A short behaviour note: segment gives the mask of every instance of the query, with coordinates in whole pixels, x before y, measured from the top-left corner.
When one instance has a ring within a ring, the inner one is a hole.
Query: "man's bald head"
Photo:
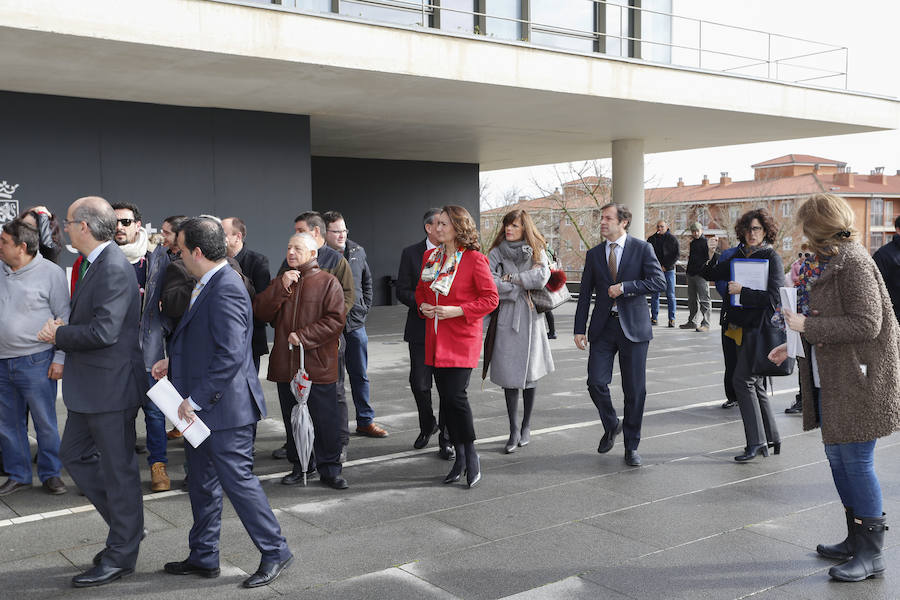
[[[77,223],[84,222],[94,240],[102,243],[113,239],[116,229],[116,215],[110,204],[104,198],[97,196],[88,196],[77,199],[69,208],[68,221]]]

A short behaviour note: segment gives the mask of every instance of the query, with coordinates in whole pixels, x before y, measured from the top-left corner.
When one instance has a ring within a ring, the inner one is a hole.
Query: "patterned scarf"
[[[809,295],[811,286],[822,274],[827,266],[830,258],[824,258],[814,255],[805,259],[800,269],[798,280],[796,287],[798,291],[798,311],[805,316],[810,316]]]
[[[454,279],[458,265],[465,250],[464,248],[460,248],[445,261],[444,246],[440,245],[434,250],[423,268],[421,275],[421,280],[426,282],[431,281],[432,283],[430,287],[435,294],[448,295]]]

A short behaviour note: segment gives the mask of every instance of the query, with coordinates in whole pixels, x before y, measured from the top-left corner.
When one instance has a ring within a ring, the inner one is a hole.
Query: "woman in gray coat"
[[[819,544],[816,552],[827,558],[849,561],[830,569],[829,576],[840,581],[856,581],[883,575],[885,563],[881,552],[886,525],[882,507],[882,493],[874,467],[874,451],[877,438],[887,436],[900,428],[900,333],[887,290],[876,266],[864,248],[855,241],[854,214],[843,200],[829,194],[817,194],[808,198],[796,213],[815,256],[805,259],[798,278],[798,312],[784,311],[785,321],[790,328],[801,333],[806,359],[799,358],[804,430],[820,427],[835,486],[845,509],[848,534],[844,541],[833,545]],[[778,364],[787,357],[786,345],[781,345],[770,352],[770,359]]]
[[[530,443],[530,421],[538,380],[554,370],[543,316],[537,313],[529,295],[529,290],[544,288],[550,276],[545,240],[536,228],[532,219],[524,210],[513,210],[504,216],[503,225],[494,240],[488,254],[490,266],[500,297],[496,333],[490,367],[490,381],[504,388],[509,420],[510,435],[505,448],[507,454]],[[518,390],[522,390],[524,412],[520,427],[518,419]]]

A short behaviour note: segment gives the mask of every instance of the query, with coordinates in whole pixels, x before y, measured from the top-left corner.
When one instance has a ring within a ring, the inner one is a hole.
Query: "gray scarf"
[[[510,242],[503,240],[497,248],[500,254],[503,274],[517,274],[521,272],[530,270],[534,266],[533,249],[523,240],[515,242]],[[530,323],[530,313],[533,308],[527,291],[520,286],[513,310],[500,313],[498,325],[505,326],[511,326],[514,331],[518,332],[524,319],[528,319],[525,323]]]

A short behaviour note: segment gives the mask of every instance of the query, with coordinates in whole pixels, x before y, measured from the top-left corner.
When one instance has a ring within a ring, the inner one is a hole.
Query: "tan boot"
[[[162,462],[156,462],[151,465],[151,490],[154,492],[169,491],[171,487],[170,479],[167,473],[166,464]]]

